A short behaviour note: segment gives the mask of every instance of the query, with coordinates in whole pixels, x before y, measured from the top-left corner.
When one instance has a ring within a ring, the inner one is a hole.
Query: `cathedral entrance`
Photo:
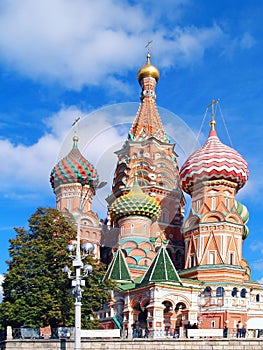
[[[133,337],[141,338],[146,337],[148,337],[147,316],[148,314],[147,308],[146,308],[148,304],[146,304],[143,306],[142,307],[139,303],[134,306],[134,311],[138,313],[137,320],[133,326]]]

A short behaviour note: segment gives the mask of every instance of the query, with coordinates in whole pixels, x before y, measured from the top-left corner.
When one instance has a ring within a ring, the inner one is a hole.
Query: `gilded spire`
[[[156,103],[156,95],[155,90],[156,84],[160,76],[159,70],[151,64],[150,59],[149,46],[150,42],[146,45],[148,50],[147,61],[146,65],[142,67],[139,71],[137,75],[138,80],[142,88],[141,97],[141,104],[138,111],[135,119],[129,134],[130,139],[137,141],[141,141],[154,137],[162,142],[168,142],[157,108]]]

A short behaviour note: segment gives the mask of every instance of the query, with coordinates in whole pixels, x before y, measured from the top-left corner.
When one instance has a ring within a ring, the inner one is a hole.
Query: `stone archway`
[[[173,309],[173,305],[171,301],[166,300],[161,303],[164,305],[163,314],[163,318],[164,330],[166,334],[166,336],[172,335],[173,330],[172,317],[174,312]]]
[[[136,320],[133,325],[133,337],[136,338],[143,338],[146,332],[148,333],[148,329],[147,322],[148,311],[147,309],[148,303],[147,303],[142,306],[141,306],[139,302],[134,305],[133,310],[134,315],[136,315]]]
[[[175,328],[179,333],[179,329],[182,327],[183,327],[185,320],[185,316],[186,304],[182,302],[180,302],[176,304],[175,309],[176,317]]]

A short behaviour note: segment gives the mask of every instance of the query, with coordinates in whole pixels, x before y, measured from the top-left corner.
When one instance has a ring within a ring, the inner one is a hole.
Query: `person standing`
[[[241,321],[238,321],[237,328],[237,338],[241,338],[242,336],[242,332],[243,326]]]

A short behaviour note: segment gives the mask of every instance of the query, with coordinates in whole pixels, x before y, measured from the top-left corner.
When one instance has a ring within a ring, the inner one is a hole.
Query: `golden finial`
[[[156,81],[156,83],[159,79],[160,75],[159,71],[156,67],[151,64],[150,59],[150,46],[152,42],[152,40],[146,44],[145,48],[147,48],[147,60],[146,65],[145,65],[138,71],[137,76],[138,81],[140,82],[141,80],[142,79],[146,77],[153,77]]]
[[[212,110],[211,113],[211,120],[210,122],[211,130],[215,130],[216,121],[215,120],[215,107],[214,109],[215,104],[219,102],[219,99],[215,99],[217,100],[212,100],[210,104],[206,107],[209,108],[210,106]]]

